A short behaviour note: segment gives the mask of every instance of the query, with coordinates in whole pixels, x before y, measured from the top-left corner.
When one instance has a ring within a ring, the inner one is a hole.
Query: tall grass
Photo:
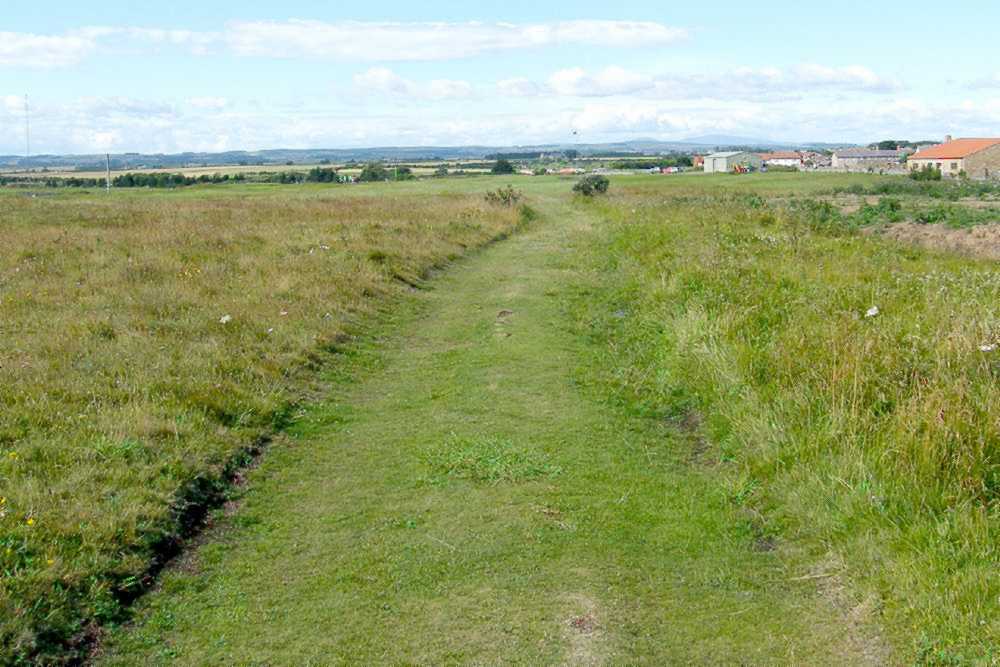
[[[651,202],[630,196],[597,205],[608,221],[609,255],[597,256],[609,283],[602,302],[587,315],[606,347],[609,379],[622,397],[648,413],[702,426],[715,444],[714,457],[731,474],[735,500],[748,503],[769,520],[772,529],[821,554],[833,550],[858,590],[875,593],[886,625],[904,654],[915,662],[942,663],[1000,659],[1000,353],[1000,275],[995,264],[936,254],[857,235],[841,218],[808,208],[777,208],[745,196]]]
[[[220,196],[153,194],[108,197],[85,194],[35,198],[0,193],[0,497],[0,662],[54,659],[70,640],[88,633],[88,624],[118,618],[123,600],[139,590],[153,554],[178,534],[185,507],[218,490],[218,480],[248,446],[289,420],[292,408],[320,364],[336,350],[337,342],[390,298],[416,285],[426,271],[512,230],[521,219],[518,210],[487,206],[475,196],[354,197],[309,190],[242,197],[239,190]]]

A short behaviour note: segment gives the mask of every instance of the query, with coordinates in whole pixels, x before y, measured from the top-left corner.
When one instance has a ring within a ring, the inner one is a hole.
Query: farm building
[[[710,154],[704,158],[704,171],[707,173],[731,173],[739,167],[751,167],[757,169],[762,165],[760,157],[754,154],[747,152],[733,151],[735,152],[723,152]]]
[[[949,139],[944,143],[920,150],[909,158],[907,163],[911,171],[931,167],[940,170],[943,175],[955,177],[963,173],[972,178],[985,179],[1000,177],[1000,138],[969,138],[953,140]]]
[[[770,166],[776,166],[800,168],[803,166],[803,158],[802,154],[792,151],[778,151],[780,152],[765,153],[760,156],[764,164]]]
[[[834,151],[832,159],[832,167],[837,170],[856,172],[892,171],[901,169],[902,163],[907,154],[904,150],[876,150],[865,148],[850,148]]]

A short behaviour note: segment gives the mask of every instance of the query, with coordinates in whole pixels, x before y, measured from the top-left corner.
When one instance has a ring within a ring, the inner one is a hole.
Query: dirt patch
[[[604,663],[604,634],[600,621],[596,602],[588,596],[581,594],[571,596],[573,613],[565,623],[564,635],[569,647],[563,664],[576,666],[583,665],[598,665]]]
[[[879,603],[874,594],[860,600],[853,596],[841,573],[845,571],[843,562],[831,556],[825,563],[821,563],[812,574],[799,579],[815,581],[821,596],[839,613],[846,627],[843,637],[843,648],[846,656],[850,656],[854,660],[861,658],[865,664],[882,666],[900,664],[893,657],[891,646],[883,635],[878,621]]]
[[[957,252],[972,256],[990,259],[1000,259],[1000,224],[983,225],[965,229],[953,229],[940,225],[905,222],[890,225],[880,230],[873,230],[866,233],[877,234],[898,241],[915,244],[927,248]]]

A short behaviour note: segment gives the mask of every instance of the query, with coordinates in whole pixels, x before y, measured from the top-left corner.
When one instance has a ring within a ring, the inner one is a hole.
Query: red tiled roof
[[[989,139],[985,138],[968,138],[955,140],[920,150],[909,158],[912,159],[961,159],[969,156],[996,145],[1000,144],[1000,138]]]

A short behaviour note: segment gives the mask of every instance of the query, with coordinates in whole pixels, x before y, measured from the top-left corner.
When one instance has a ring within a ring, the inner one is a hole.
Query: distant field
[[[355,175],[361,172],[361,167],[348,167],[342,164],[306,164],[280,165],[271,164],[267,165],[234,165],[174,168],[142,168],[123,170],[112,170],[112,178],[127,173],[158,173],[181,174],[192,177],[218,174],[225,175],[286,172],[290,171],[305,172],[315,168],[334,168],[345,174]],[[0,176],[64,178],[104,178],[107,172],[102,170],[84,170],[16,171],[12,170],[4,171],[0,170]],[[409,166],[415,175],[432,175],[438,167],[443,165],[453,170],[463,170],[469,173],[484,173],[490,170],[480,167],[465,167],[462,162],[435,161],[435,162],[415,162],[398,163],[402,166]]]
[[[81,631],[80,619],[110,620],[146,570],[154,550],[165,547],[177,530],[178,493],[195,503],[210,493],[234,456],[292,418],[292,407],[316,376],[309,370],[335,356],[339,339],[430,269],[511,231],[519,223],[518,211],[485,206],[480,195],[389,194],[361,185],[357,188],[218,188],[210,198],[187,192],[142,192],[110,197],[73,192],[38,198],[0,192],[0,223],[5,233],[0,258],[0,428],[0,662],[49,648]],[[362,188],[371,196],[350,196]]]

